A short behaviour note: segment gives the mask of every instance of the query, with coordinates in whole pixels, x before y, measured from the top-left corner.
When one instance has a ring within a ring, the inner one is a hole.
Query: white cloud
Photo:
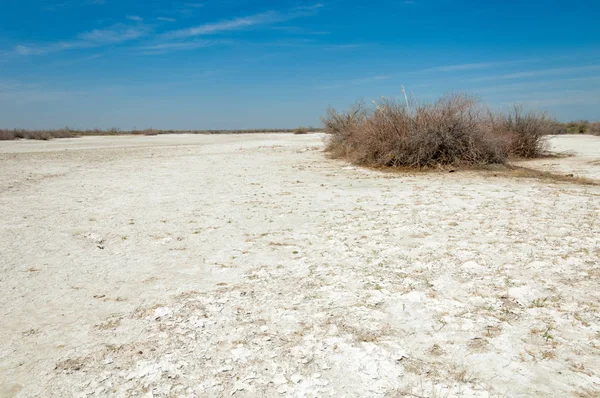
[[[163,17],[162,17],[155,18],[159,21],[170,22],[176,22],[176,19],[175,18]]]
[[[597,91],[583,90],[570,90],[572,91],[556,92],[553,96],[545,92],[539,93],[531,93],[524,97],[516,99],[516,102],[520,104],[532,107],[546,107],[570,105],[600,105],[600,95]],[[504,102],[500,105],[512,105],[515,101],[510,102]]]
[[[0,81],[0,100],[4,100],[21,103],[44,102],[48,102],[63,99],[72,95],[78,94],[78,92],[74,91],[59,90],[41,86],[37,84],[26,83],[14,81]]]
[[[209,23],[189,28],[187,28],[165,33],[163,37],[167,39],[192,37],[204,35],[215,34],[226,31],[238,30],[242,29],[285,21],[300,17],[312,15],[324,5],[319,3],[312,6],[298,7],[285,12],[273,11],[269,11],[249,16],[220,21],[213,23]]]
[[[528,62],[531,60],[516,60],[518,61],[496,62],[476,63],[472,63],[452,65],[441,66],[429,68],[422,70],[422,72],[446,72],[467,71],[485,69],[514,64]]]
[[[134,27],[121,24],[119,24],[103,29],[97,29],[79,34],[74,40],[51,43],[43,45],[17,45],[14,50],[18,55],[36,55],[57,52],[67,50],[89,48],[100,47],[105,45],[116,44],[137,39],[142,37],[148,33],[149,28],[144,26],[138,26]]]
[[[474,82],[496,80],[506,80],[524,78],[545,76],[565,74],[600,70],[600,65],[587,65],[589,66],[573,67],[566,67],[532,71],[515,73],[493,76],[487,76],[470,79],[470,81]]]
[[[183,51],[190,50],[207,47],[220,44],[227,44],[230,42],[219,40],[220,41],[208,40],[191,40],[193,41],[176,42],[172,42],[162,43],[150,45],[140,46],[138,49],[142,55],[158,55],[178,51]]]
[[[174,31],[166,33],[163,37],[170,38],[181,38],[198,36],[246,28],[248,27],[270,23],[277,21],[277,14],[272,12],[268,12],[247,17],[238,18],[230,20],[213,23],[210,23],[198,26]]]
[[[564,78],[560,78],[549,80],[529,82],[522,82],[489,86],[481,87],[473,89],[471,91],[482,94],[490,93],[494,94],[501,93],[518,93],[529,92],[533,89],[540,88],[549,88],[556,92],[566,88],[572,87],[577,84],[590,85],[600,83],[600,76],[584,76],[586,77]]]
[[[184,3],[184,7],[191,8],[201,8],[205,6],[205,4],[203,3]]]
[[[494,63],[474,63],[470,64],[464,64],[456,65],[442,66],[429,68],[424,71],[430,71],[449,72],[456,71],[471,70],[484,69],[492,67],[498,64]]]
[[[298,7],[285,11],[269,11],[249,16],[205,24],[198,26],[168,32],[158,37],[168,42],[155,44],[155,46],[164,46],[164,48],[145,49],[148,51],[167,51],[167,48],[178,49],[196,48],[204,46],[203,42],[197,41],[184,43],[172,41],[176,39],[183,39],[229,31],[237,30],[289,20],[296,18],[312,15],[324,5],[319,3],[311,6]],[[133,25],[119,24],[103,29],[97,29],[82,33],[72,40],[63,41],[38,45],[20,44],[15,47],[13,53],[24,56],[44,54],[76,49],[93,48],[136,40],[148,35],[151,30],[149,26],[142,24],[143,19],[135,15],[126,17],[137,24]],[[186,6],[198,8],[202,6],[202,3],[187,3]],[[171,18],[159,17],[158,20],[172,22],[176,21]],[[99,2],[103,0],[95,0]]]

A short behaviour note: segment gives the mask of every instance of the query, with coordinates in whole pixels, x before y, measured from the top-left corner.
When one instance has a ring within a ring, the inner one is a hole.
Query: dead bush
[[[335,157],[344,157],[357,148],[350,147],[352,141],[356,146],[356,139],[351,139],[352,135],[360,134],[361,129],[368,117],[369,111],[365,106],[363,101],[359,101],[346,112],[339,113],[331,107],[327,109],[327,114],[322,120],[325,133],[329,134],[329,138],[326,149],[329,152]]]
[[[301,126],[294,130],[294,134],[300,135],[304,134],[308,134],[309,133],[309,129],[303,126]]]
[[[322,120],[325,132],[329,134],[326,150],[336,157],[344,157],[355,163],[372,166],[384,166],[418,168],[445,166],[500,164],[505,163],[509,157],[532,158],[543,154],[546,134],[558,134],[561,125],[543,112],[526,112],[521,106],[515,106],[506,113],[494,113],[484,107],[473,97],[463,94],[450,94],[431,104],[406,103],[384,98],[368,109],[361,101],[348,111],[340,113],[330,107]]]
[[[509,135],[511,140],[511,146],[510,151],[512,156],[526,158],[532,158],[541,156],[544,151],[546,135],[557,134],[560,130],[559,124],[545,113],[541,112],[525,112],[522,106],[515,105],[505,114],[500,117],[499,133],[504,133]]]
[[[0,140],[30,139],[37,140],[48,140],[54,138],[66,138],[75,137],[77,134],[73,131],[69,129],[49,130],[29,130],[16,129],[12,130],[0,130]]]
[[[13,140],[17,138],[15,132],[10,130],[0,130],[0,140]]]
[[[323,120],[326,132],[330,134],[327,148],[333,155],[346,157],[352,161],[363,165],[421,168],[449,165],[480,165],[494,163],[504,163],[509,155],[510,143],[507,135],[493,135],[493,125],[487,119],[478,103],[474,98],[461,94],[447,95],[433,104],[415,104],[411,107],[385,98],[372,109],[366,109],[362,103],[352,108],[349,112],[339,113],[330,108]]]

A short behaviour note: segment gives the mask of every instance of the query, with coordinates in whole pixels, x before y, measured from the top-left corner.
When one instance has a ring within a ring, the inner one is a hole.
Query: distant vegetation
[[[313,131],[312,127],[308,127],[300,126],[298,128],[294,130],[294,134],[306,134],[312,131]]]
[[[573,122],[565,123],[560,124],[560,134],[583,134],[600,135],[600,122],[578,121]]]
[[[0,129],[0,140],[30,139],[39,140],[47,140],[55,138],[70,138],[82,136],[141,135],[188,134],[240,134],[263,133],[290,133],[303,134],[320,131],[320,129],[312,127],[301,127],[294,129],[262,129],[240,130],[160,130],[152,129],[123,131],[115,128],[106,130],[95,129],[93,130],[78,130],[67,128],[55,130],[35,130],[13,129]]]
[[[495,113],[480,104],[475,98],[462,94],[446,95],[432,104],[409,103],[408,99],[400,102],[383,98],[369,107],[360,102],[346,112],[339,112],[330,108],[322,120],[329,137],[327,149],[333,156],[345,158],[360,165],[418,168],[426,168],[444,166],[503,164],[511,157],[532,158],[543,154],[544,135],[559,133],[560,124],[543,113],[529,112],[518,106],[506,113]]]

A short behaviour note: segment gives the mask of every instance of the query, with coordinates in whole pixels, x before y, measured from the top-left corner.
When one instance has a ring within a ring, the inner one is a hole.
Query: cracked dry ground
[[[138,137],[130,140],[102,137],[75,141],[54,141],[40,149],[0,154],[2,165],[1,197],[1,292],[3,321],[0,327],[0,396],[306,396],[467,396],[555,396],[596,397],[600,392],[600,224],[600,187],[469,173],[386,174],[348,166],[344,162],[327,159],[322,152],[322,136],[258,135],[250,137]]]

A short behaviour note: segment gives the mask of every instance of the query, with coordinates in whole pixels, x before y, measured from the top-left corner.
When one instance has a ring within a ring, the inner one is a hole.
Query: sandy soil
[[[600,388],[600,187],[470,173],[387,174],[354,167],[323,156],[321,135],[266,135],[226,136],[93,137],[42,142],[0,142],[0,396],[146,396],[311,396],[467,397],[599,396]],[[555,137],[551,143],[560,149],[593,152],[570,158],[535,161],[566,173],[576,163],[583,173],[600,149],[600,137]]]

